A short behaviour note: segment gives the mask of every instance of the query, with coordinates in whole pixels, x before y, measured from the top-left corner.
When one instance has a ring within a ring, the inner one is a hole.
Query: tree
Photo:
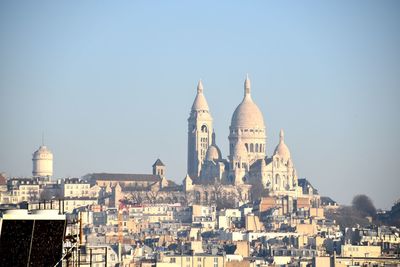
[[[135,204],[141,204],[143,203],[143,199],[142,195],[140,191],[132,191],[127,197],[128,201]]]
[[[211,202],[215,203],[216,205],[217,210],[219,210],[227,208],[235,208],[236,201],[237,197],[235,193],[236,192],[231,192],[228,190],[226,190],[222,184],[218,182],[216,182],[210,187],[207,188],[210,190],[210,198]]]
[[[370,224],[368,220],[365,217],[365,215],[362,215],[361,212],[350,206],[342,206],[335,210],[330,210],[325,213],[326,218],[332,220],[336,221],[337,224],[341,226],[341,228],[352,227],[358,225],[362,226],[366,226]]]
[[[251,181],[250,180],[251,188],[250,192],[251,194],[251,200],[254,201],[258,200],[262,197],[268,196],[269,194],[268,192],[264,187],[260,179],[255,179]]]
[[[146,193],[146,199],[147,199],[149,203],[153,204],[156,203],[159,193],[159,191],[155,190],[151,190]]]
[[[226,194],[216,200],[216,206],[217,210],[234,208],[236,207],[235,193],[228,193]]]
[[[352,205],[355,210],[359,211],[362,215],[367,216],[375,217],[376,215],[376,209],[372,201],[368,196],[361,194],[362,195],[357,195],[353,198]]]

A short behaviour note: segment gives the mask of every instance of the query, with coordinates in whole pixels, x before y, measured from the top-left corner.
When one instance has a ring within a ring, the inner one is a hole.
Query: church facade
[[[286,196],[297,197],[301,196],[302,189],[298,185],[298,179],[289,149],[285,142],[283,129],[280,133],[280,139],[272,156],[268,157],[266,153],[267,143],[267,133],[262,113],[252,98],[250,78],[246,77],[244,84],[244,94],[243,99],[233,112],[229,132],[229,154],[225,159],[216,143],[212,116],[204,94],[203,82],[198,82],[197,93],[188,120],[188,148],[187,175],[184,180],[184,187],[187,192],[194,191],[197,197],[209,202],[210,188],[216,185],[223,185],[223,190],[241,197],[244,202],[250,199],[250,186],[262,186],[270,196]]]

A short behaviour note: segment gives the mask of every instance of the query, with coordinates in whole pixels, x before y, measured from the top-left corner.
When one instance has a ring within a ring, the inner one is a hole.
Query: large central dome
[[[232,117],[230,128],[230,133],[228,138],[230,143],[230,155],[232,160],[235,156],[236,150],[238,143],[243,142],[246,152],[247,150],[248,158],[250,163],[256,160],[265,158],[266,144],[266,134],[263,116],[259,108],[252,100],[250,92],[250,81],[247,76],[244,85],[244,97],[242,101],[235,110]]]
[[[250,128],[254,129],[259,128],[264,128],[264,121],[262,113],[258,107],[253,101],[251,97],[250,90],[250,80],[247,78],[245,81],[245,92],[244,97],[242,101],[235,110],[232,117],[231,124],[231,128]]]

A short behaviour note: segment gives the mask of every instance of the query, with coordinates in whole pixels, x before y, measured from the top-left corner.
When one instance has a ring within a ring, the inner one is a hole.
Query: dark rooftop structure
[[[110,173],[94,173],[86,176],[84,177],[88,177],[91,181],[97,181],[101,180],[106,181],[141,181],[156,182],[161,180],[161,178],[159,175],[145,174],[130,174]]]
[[[155,160],[157,161],[152,165],[152,167],[157,166],[165,166],[163,162],[159,159]]]
[[[298,181],[298,185],[303,188],[302,189],[303,194],[310,194],[310,193],[314,194],[318,194],[318,190],[314,188],[310,182],[305,178],[299,178]]]
[[[324,206],[329,206],[327,205],[333,206],[337,205],[337,202],[335,201],[329,197],[323,196],[320,197],[321,203]]]

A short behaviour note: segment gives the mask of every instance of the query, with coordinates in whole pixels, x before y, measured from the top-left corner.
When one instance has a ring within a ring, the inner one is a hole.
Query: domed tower
[[[235,110],[232,117],[229,136],[230,150],[230,156],[232,156],[240,135],[241,141],[244,143],[248,156],[249,163],[252,164],[256,159],[265,159],[266,143],[266,131],[263,116],[259,108],[253,101],[251,97],[250,82],[249,78],[247,77],[244,84],[244,97],[242,101]]]
[[[279,142],[274,151],[270,168],[267,176],[273,179],[268,179],[269,184],[273,194],[288,194],[288,191],[295,191],[298,183],[298,180],[295,168],[291,158],[291,154],[289,149],[284,140],[284,131],[280,130],[279,138],[280,137]]]
[[[218,161],[222,159],[222,154],[219,148],[216,143],[215,138],[216,140],[215,133],[214,131],[212,134],[212,142],[210,146],[209,146],[207,150],[205,159],[209,161]]]
[[[32,162],[33,160],[33,169],[32,173],[34,177],[51,177],[53,174],[53,156],[52,152],[45,146],[43,145],[38,148],[33,154]]]
[[[248,152],[245,146],[245,143],[243,143],[241,138],[241,134],[239,131],[237,142],[236,142],[233,151],[232,149],[232,154],[230,156],[230,167],[229,182],[235,185],[239,185],[244,183],[247,182],[247,174],[249,170],[249,167]]]
[[[207,149],[211,145],[212,141],[213,126],[212,125],[212,119],[206,99],[203,93],[203,85],[200,80],[197,87],[197,94],[192,107],[190,115],[188,119],[188,151],[187,172],[190,177],[195,181],[199,177],[201,169],[202,164],[206,156]]]
[[[279,158],[285,162],[287,162],[290,158],[291,160],[291,155],[289,149],[285,143],[284,140],[284,132],[282,128],[279,135],[280,139],[279,143],[275,149],[274,154],[274,156],[278,156]]]

